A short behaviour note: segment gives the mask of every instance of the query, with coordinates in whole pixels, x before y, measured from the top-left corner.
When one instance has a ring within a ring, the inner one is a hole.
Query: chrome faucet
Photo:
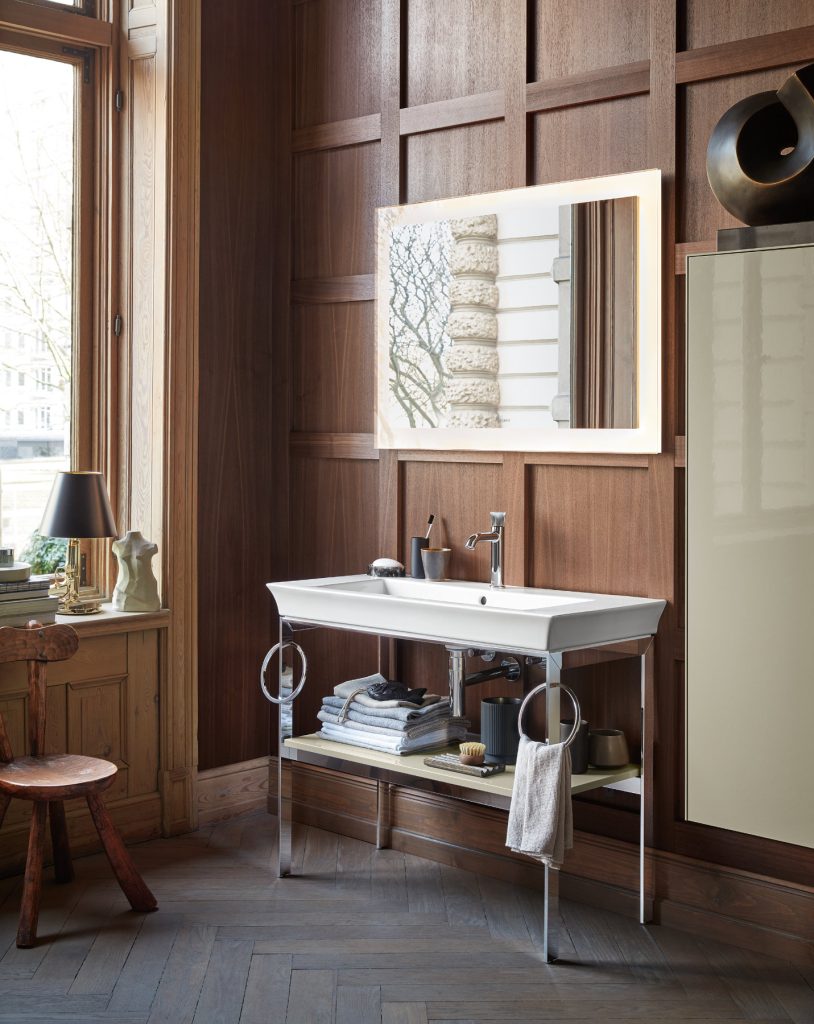
[[[491,526],[490,532],[472,534],[467,540],[465,545],[468,550],[474,550],[477,544],[482,541],[490,542],[491,548],[490,586],[494,588],[504,588],[503,577],[503,564],[504,546],[505,512],[490,512]]]

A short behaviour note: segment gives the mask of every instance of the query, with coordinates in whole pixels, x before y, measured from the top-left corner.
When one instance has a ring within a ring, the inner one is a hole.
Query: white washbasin
[[[487,585],[464,581],[432,582],[407,578],[380,578],[360,575],[352,576],[268,583],[281,615],[289,620],[464,646],[493,647],[500,650],[534,653],[555,651],[655,634],[665,601],[655,599],[515,587],[492,589]]]

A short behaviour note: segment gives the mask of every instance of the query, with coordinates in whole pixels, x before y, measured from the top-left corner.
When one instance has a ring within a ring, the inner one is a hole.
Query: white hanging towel
[[[548,867],[557,868],[561,866],[566,851],[573,847],[573,824],[571,790],[571,757],[569,748],[562,743],[550,745],[520,737],[508,824],[506,844],[513,852],[520,853],[539,859]]]

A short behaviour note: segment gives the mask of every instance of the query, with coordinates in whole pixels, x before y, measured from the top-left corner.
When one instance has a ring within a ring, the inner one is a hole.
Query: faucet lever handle
[[[505,525],[506,512],[490,512],[492,530],[497,529]]]

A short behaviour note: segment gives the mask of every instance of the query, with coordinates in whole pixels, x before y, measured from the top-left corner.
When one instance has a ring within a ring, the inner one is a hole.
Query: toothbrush
[[[430,534],[435,518],[435,514],[430,514],[427,523],[427,528],[425,536],[425,540],[429,540]]]

